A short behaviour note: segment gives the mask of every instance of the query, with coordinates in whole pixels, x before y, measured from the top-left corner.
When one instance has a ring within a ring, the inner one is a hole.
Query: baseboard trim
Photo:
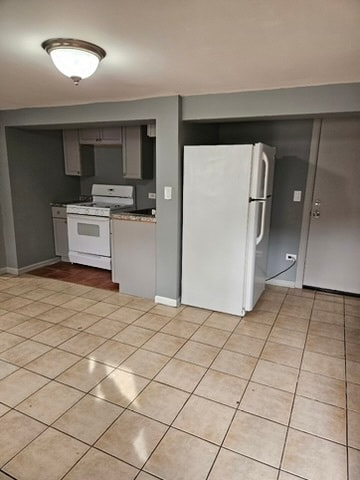
[[[19,269],[17,268],[8,267],[7,266],[5,274],[6,273],[14,275],[21,275],[35,269],[43,267],[54,264],[59,262],[59,258],[58,257],[54,257],[54,258],[39,262]]]
[[[0,276],[2,274],[6,274],[7,272],[7,271],[6,267],[2,267],[4,268],[0,268]]]
[[[166,297],[159,296],[155,296],[155,303],[157,303],[172,307],[178,307],[180,304],[180,298],[176,299],[174,299]]]
[[[266,281],[266,284],[268,284],[276,286],[280,286],[290,288],[296,288],[295,285],[295,281],[278,280],[274,279],[272,280]]]
[[[19,270],[16,268],[6,267],[6,273],[12,275],[19,275]]]

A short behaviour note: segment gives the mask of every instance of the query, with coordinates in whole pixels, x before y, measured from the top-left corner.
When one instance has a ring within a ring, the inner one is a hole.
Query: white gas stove
[[[110,218],[111,213],[120,211],[133,210],[135,207],[135,190],[133,186],[123,185],[110,185],[94,184],[92,187],[92,201],[81,203],[67,205],[66,209],[67,215],[69,246],[69,256],[70,262],[111,270],[111,265]]]
[[[88,202],[72,204],[67,205],[66,211],[69,213],[83,215],[92,215],[96,216],[109,217],[113,211],[128,209],[133,209],[135,205],[134,187],[126,185],[110,185],[94,184],[92,187],[92,200]]]

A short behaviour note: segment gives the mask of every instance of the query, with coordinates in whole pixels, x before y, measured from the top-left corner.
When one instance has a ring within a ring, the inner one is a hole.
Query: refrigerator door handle
[[[265,230],[265,225],[266,205],[266,200],[259,200],[259,204],[260,202],[262,205],[261,222],[260,227],[260,231],[257,237],[256,238],[256,245],[259,245],[262,240],[264,236]]]
[[[262,155],[262,161],[263,161],[265,166],[264,179],[264,186],[263,199],[266,199],[267,197],[268,188],[269,170],[269,160],[266,153],[263,150]]]
[[[261,160],[264,164],[264,175],[263,180],[264,178],[263,196],[259,197],[255,197],[255,198],[250,196],[249,201],[250,203],[254,201],[264,201],[271,197],[271,195],[268,195],[268,186],[270,167],[269,160],[267,154],[263,151],[261,156]]]

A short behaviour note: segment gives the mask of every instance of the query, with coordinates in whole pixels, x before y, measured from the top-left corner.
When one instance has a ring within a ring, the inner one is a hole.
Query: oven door
[[[110,219],[107,217],[102,217],[87,215],[71,214],[67,214],[69,249],[71,251],[90,254],[94,255],[110,257]]]

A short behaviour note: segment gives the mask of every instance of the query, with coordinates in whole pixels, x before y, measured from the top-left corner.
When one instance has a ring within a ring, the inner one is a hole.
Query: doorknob
[[[317,211],[313,211],[311,215],[313,216],[311,217],[318,218],[320,217],[320,211],[316,210]]]

